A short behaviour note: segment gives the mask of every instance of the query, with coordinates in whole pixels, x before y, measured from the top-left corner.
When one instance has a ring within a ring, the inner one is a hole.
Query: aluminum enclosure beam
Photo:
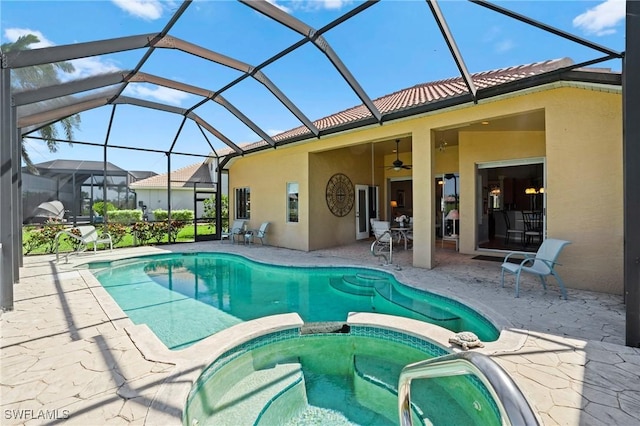
[[[621,53],[579,37],[556,28],[545,24],[504,8],[483,0],[468,0],[473,3],[522,22],[572,41],[587,47],[618,58],[625,56]],[[627,47],[629,46],[627,42]]]
[[[224,135],[196,114],[193,112],[191,112],[186,115],[198,124],[198,125],[203,127],[224,143],[231,148],[238,154],[243,155],[244,151]]]
[[[300,34],[309,40],[326,55],[329,60],[375,118],[379,122],[381,122],[381,113],[351,73],[321,34],[311,27],[268,2],[264,0],[238,0],[242,3]]]
[[[212,99],[212,100],[225,108],[229,111],[271,146],[275,148],[276,144],[275,141],[265,132],[234,106],[224,98],[219,95]]]
[[[436,0],[426,0],[431,10],[435,20],[443,36],[451,54],[475,103],[477,102],[476,94],[477,90],[470,74],[464,62],[464,60],[460,52],[443,15]]]
[[[14,243],[12,209],[12,175],[14,166],[12,162],[12,134],[15,127],[11,112],[11,80],[10,69],[2,67],[0,71],[0,142],[0,190],[0,204],[2,208],[0,212],[0,308],[4,311],[10,311],[14,309],[14,296],[13,292],[14,278]],[[4,66],[4,54],[1,58]]]
[[[18,68],[53,63],[88,57],[114,53],[148,47],[154,39],[158,37],[158,33],[146,34],[89,42],[49,47],[44,48],[15,51],[7,53],[7,68]]]
[[[170,48],[179,50],[228,67],[244,73],[252,77],[263,85],[293,114],[311,131],[317,136],[320,132],[317,128],[302,112],[291,100],[287,98],[271,80],[269,80],[265,74],[248,64],[202,47],[171,36],[167,36],[154,45],[159,48]],[[217,94],[222,93],[219,90]]]
[[[20,106],[56,98],[62,97],[117,84],[125,82],[125,76],[129,75],[131,71],[121,71],[112,73],[90,77],[61,84],[13,93],[15,106]]]
[[[626,52],[623,71],[623,133],[624,225],[624,285],[626,308],[626,345],[632,347],[640,347],[640,190],[640,100],[637,96],[640,92],[640,1],[626,1]]]
[[[197,95],[210,99],[221,105],[238,118],[241,122],[252,130],[272,146],[275,146],[275,142],[271,138],[271,137],[233,105],[221,96],[215,96],[214,92],[195,86],[182,83],[156,76],[144,73],[137,73],[129,80],[133,82],[146,82]],[[183,110],[182,115],[187,115],[187,110]]]

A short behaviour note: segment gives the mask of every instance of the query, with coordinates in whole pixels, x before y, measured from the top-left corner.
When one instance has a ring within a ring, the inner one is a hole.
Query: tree
[[[15,91],[30,90],[62,83],[58,75],[58,70],[63,72],[70,73],[75,70],[72,64],[68,62],[58,62],[53,63],[21,68],[12,70],[12,89]],[[80,124],[80,114],[75,114],[52,124],[43,127],[37,131],[45,141],[50,152],[56,152],[58,147],[58,125],[61,127],[67,139],[72,141],[74,129],[78,129]],[[1,53],[30,49],[31,45],[40,41],[36,35],[28,34],[19,37],[14,43],[5,43],[0,46]],[[37,170],[33,164],[27,151],[23,140],[22,145],[22,158],[29,170],[33,173],[37,174]],[[55,100],[42,102],[52,103],[56,101]]]

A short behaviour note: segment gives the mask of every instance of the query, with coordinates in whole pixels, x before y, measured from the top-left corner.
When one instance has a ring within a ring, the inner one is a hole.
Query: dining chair
[[[535,238],[541,244],[543,235],[543,227],[542,214],[538,212],[523,211],[522,214],[525,227],[524,234],[524,246],[528,245],[532,243]]]
[[[502,210],[504,221],[506,226],[505,235],[505,245],[508,245],[510,240],[511,235],[518,236],[520,237],[520,242],[524,245],[525,229],[519,229],[516,227],[512,227],[508,212],[504,210]],[[514,215],[514,217],[517,222],[517,217]],[[516,214],[522,212],[515,212]]]

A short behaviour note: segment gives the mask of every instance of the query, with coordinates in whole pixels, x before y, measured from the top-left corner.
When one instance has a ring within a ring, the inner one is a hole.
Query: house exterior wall
[[[142,201],[147,207],[147,211],[150,213],[157,209],[168,210],[168,204],[167,189],[137,189],[135,190],[138,202]],[[171,198],[172,210],[181,210],[185,209],[189,210],[193,210],[194,203],[193,199],[194,195],[192,188],[180,189],[173,188],[171,192]]]
[[[548,234],[572,242],[560,260],[564,280],[570,287],[619,294],[623,294],[623,252],[624,242],[623,229],[622,106],[621,96],[602,92],[589,92],[576,89],[565,89],[549,99],[545,113],[547,136],[547,178],[549,185],[547,196]]]
[[[414,266],[429,268],[434,267],[436,206],[433,184],[436,174],[456,172],[460,173],[460,252],[471,254],[483,253],[476,250],[476,163],[536,157],[546,158],[546,190],[547,236],[572,241],[558,260],[562,263],[560,271],[568,287],[622,294],[623,225],[622,220],[622,117],[620,93],[590,88],[557,85],[454,109],[328,136],[316,141],[255,153],[236,160],[230,167],[230,208],[233,216],[233,188],[247,186],[251,188],[251,226],[264,221],[271,221],[269,244],[301,250],[312,250],[355,242],[355,214],[353,210],[346,217],[338,218],[329,213],[325,199],[326,184],[332,174],[340,172],[348,175],[353,184],[373,184],[379,186],[381,203],[389,199],[386,189],[387,178],[400,175],[380,167],[389,163],[389,158],[371,156],[376,142],[411,136],[412,155],[400,158],[413,166],[411,171],[414,206]],[[546,131],[464,132],[463,124],[532,111],[545,111]],[[286,224],[285,190],[287,181],[300,184],[300,223]],[[437,151],[433,130],[461,126],[458,147],[450,146],[443,152]],[[383,203],[380,207],[381,212],[389,211]]]

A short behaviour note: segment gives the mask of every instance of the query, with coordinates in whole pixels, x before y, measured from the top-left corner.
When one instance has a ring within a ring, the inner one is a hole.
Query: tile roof
[[[187,166],[171,172],[171,188],[192,188],[194,183],[206,184],[213,185],[207,162],[202,162]],[[167,182],[168,174],[165,173],[135,182],[129,186],[133,189],[162,188],[167,188]]]
[[[383,115],[449,99],[468,94],[469,92],[462,76],[424,83],[388,94],[373,100],[374,104]],[[569,57],[528,64],[475,73],[471,77],[477,89],[480,90],[538,75],[555,70],[573,65],[573,61]],[[313,122],[320,131],[372,118],[372,113],[362,104],[317,120]],[[305,136],[313,137],[312,133],[304,126],[299,127],[283,132],[272,137],[276,143]],[[267,145],[265,140],[251,143],[240,145],[243,150],[249,150]],[[219,152],[221,157],[234,151],[230,149]]]

